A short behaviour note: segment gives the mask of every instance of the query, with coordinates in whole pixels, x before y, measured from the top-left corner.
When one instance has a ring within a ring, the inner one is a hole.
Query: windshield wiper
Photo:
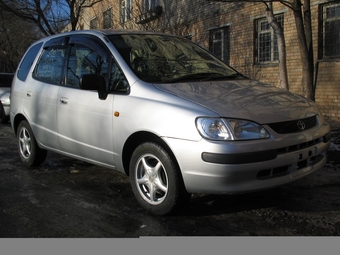
[[[206,81],[220,79],[228,79],[236,77],[240,74],[239,73],[235,73],[230,75],[225,75],[218,73],[198,73],[194,74],[189,74],[179,77],[167,80],[164,82],[174,83],[172,82],[187,81],[195,81],[193,80]]]
[[[202,81],[220,80],[231,79],[235,78],[239,76],[243,76],[239,73],[233,73],[235,74],[226,75],[218,74],[210,75],[212,76],[205,78],[207,79],[202,79]]]

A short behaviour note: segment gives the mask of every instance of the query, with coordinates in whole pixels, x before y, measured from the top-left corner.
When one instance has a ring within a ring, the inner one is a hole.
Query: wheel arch
[[[26,120],[27,122],[27,120],[25,116],[21,114],[18,114],[14,117],[13,122],[12,124],[15,135],[16,136],[17,136],[17,132],[19,125],[21,121]]]
[[[124,169],[125,172],[128,177],[129,175],[130,160],[132,155],[132,154],[137,147],[141,144],[147,142],[153,142],[158,144],[163,147],[172,158],[176,164],[178,168],[179,169],[180,169],[179,165],[175,156],[169,146],[158,136],[152,133],[144,131],[140,131],[131,135],[126,141],[123,148],[122,157],[122,161]]]

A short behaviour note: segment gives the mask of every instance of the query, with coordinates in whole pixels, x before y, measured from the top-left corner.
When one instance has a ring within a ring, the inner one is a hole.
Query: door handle
[[[32,92],[31,91],[27,91],[26,94],[27,97],[31,97],[32,96]]]
[[[68,99],[63,97],[64,98],[60,98],[60,102],[63,104],[68,104]]]

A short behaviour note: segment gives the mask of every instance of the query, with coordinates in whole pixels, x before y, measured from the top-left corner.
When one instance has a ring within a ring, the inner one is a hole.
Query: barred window
[[[111,8],[107,9],[107,10],[103,12],[103,29],[108,29],[113,27],[112,14],[112,8]]]
[[[255,26],[256,28],[255,37],[255,63],[259,64],[263,64],[268,63],[277,62],[279,58],[277,37],[273,29],[268,22],[266,18],[256,20]],[[277,22],[283,27],[284,25],[284,14],[280,14],[275,16]]]
[[[327,58],[336,57],[340,57],[340,3],[332,4],[322,5],[322,46],[323,44],[322,51],[322,57]]]
[[[123,23],[131,19],[132,17],[132,4],[133,6],[132,0],[121,0],[120,7],[120,22]]]
[[[143,13],[153,9],[158,6],[160,5],[160,0],[142,0],[142,11]]]
[[[90,29],[97,29],[98,27],[98,19],[96,18],[92,18],[94,19],[90,20]]]

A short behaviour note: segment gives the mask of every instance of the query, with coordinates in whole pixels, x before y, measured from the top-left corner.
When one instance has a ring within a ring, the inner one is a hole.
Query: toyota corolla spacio
[[[12,85],[10,118],[12,127],[17,137],[18,150],[22,161],[29,167],[44,163],[48,150],[125,173],[129,175],[133,192],[143,208],[159,215],[165,215],[181,207],[189,198],[191,193],[221,194],[231,194],[257,191],[283,185],[307,176],[322,168],[326,162],[326,152],[330,144],[330,128],[313,101],[279,88],[249,79],[201,47],[186,39],[172,35],[137,31],[89,30],[68,32],[44,38],[33,44],[27,51],[19,65]]]

